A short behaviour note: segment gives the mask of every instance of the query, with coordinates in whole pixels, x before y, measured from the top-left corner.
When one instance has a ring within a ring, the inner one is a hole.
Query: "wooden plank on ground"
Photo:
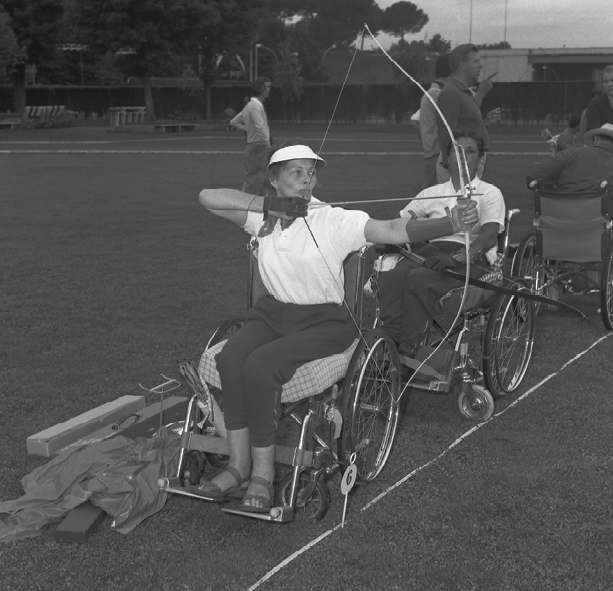
[[[134,439],[138,437],[150,437],[158,430],[160,423],[160,403],[158,402],[125,416],[121,419],[98,430],[84,435],[79,439],[60,449],[56,453],[60,453],[72,448],[76,448],[108,439],[116,435],[122,435]],[[170,396],[164,399],[162,424],[166,425],[184,420],[187,409],[187,398],[180,396]]]
[[[88,434],[100,429],[105,426],[121,420],[132,413],[138,412],[145,408],[145,396],[127,395],[93,409],[62,423],[56,425],[27,438],[26,445],[28,454],[39,455],[49,457],[64,447]]]

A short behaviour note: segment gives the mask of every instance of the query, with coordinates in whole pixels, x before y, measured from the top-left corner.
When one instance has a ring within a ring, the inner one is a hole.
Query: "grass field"
[[[589,347],[606,334],[597,311],[597,299],[590,296],[572,300],[588,315],[587,321],[562,311],[538,316],[534,360],[519,393],[499,402],[497,417],[467,435],[474,424],[460,416],[455,398],[421,393],[410,394],[387,468],[373,484],[356,488],[349,498],[348,524],[341,530],[342,500],[337,481],[332,481],[333,506],[323,522],[277,526],[222,514],[216,506],[172,496],[164,508],[125,537],[111,530],[108,517],[86,545],[61,545],[47,529],[40,537],[0,545],[0,591],[41,589],[138,590],[305,589],[504,589],[613,589],[611,487],[612,483],[610,370],[611,338]],[[125,394],[142,394],[137,384],[156,385],[161,374],[178,377],[177,359],[198,359],[209,335],[224,318],[245,308],[246,234],[206,213],[196,200],[200,188],[222,186],[241,187],[243,135],[229,132],[164,136],[109,133],[102,129],[74,129],[0,133],[0,290],[2,341],[0,352],[0,500],[19,498],[21,478],[46,460],[26,455],[25,440],[30,435]],[[414,196],[421,185],[420,143],[394,129],[333,127],[322,152],[329,165],[322,171],[317,196],[327,202]],[[506,130],[493,138],[486,178],[500,187],[509,207],[522,209],[511,234],[515,243],[531,229],[532,201],[523,183],[530,163],[547,149],[536,132]],[[324,128],[272,129],[277,138],[301,136],[318,148]],[[375,217],[393,217],[404,204],[397,202],[362,206]],[[259,585],[258,581],[296,551],[297,556]],[[361,510],[381,493],[380,501]]]

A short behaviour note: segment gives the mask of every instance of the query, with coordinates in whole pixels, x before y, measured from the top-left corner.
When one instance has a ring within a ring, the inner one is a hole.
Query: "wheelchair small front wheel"
[[[327,512],[330,504],[330,493],[322,478],[318,478],[312,491],[308,494],[310,482],[310,473],[304,470],[300,475],[298,482],[298,491],[296,499],[296,506],[294,509],[294,515],[304,520],[317,521],[323,518]],[[293,476],[293,472],[289,472],[286,476],[283,477],[277,486],[277,503],[281,506],[286,507],[290,506]]]
[[[472,384],[472,394],[468,388],[462,388],[458,398],[458,404],[460,412],[464,417],[475,420],[484,421],[488,420],[493,416],[495,408],[495,403],[494,398],[490,392],[485,388],[478,385]]]

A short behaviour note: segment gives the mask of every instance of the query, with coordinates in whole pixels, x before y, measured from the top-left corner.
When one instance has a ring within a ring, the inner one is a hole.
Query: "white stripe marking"
[[[41,149],[16,149],[14,150],[0,150],[0,154],[112,154],[150,154],[155,155],[164,154],[173,155],[171,154],[183,155],[187,154],[202,155],[242,155],[244,151],[226,150],[122,150],[70,149],[65,150]],[[328,156],[418,156],[423,157],[423,152],[335,152],[327,151],[321,154]],[[542,152],[487,152],[491,156],[543,156],[549,154]]]
[[[443,457],[451,450],[476,431],[503,414],[537,390],[547,382],[556,376],[570,365],[604,340],[613,335],[613,333],[608,333],[593,343],[586,349],[562,365],[560,369],[547,376],[504,409],[485,422],[476,425],[463,434],[437,456],[412,471],[369,502],[361,509],[360,513],[365,511],[415,475]],[[249,588],[248,591],[253,591],[287,565],[340,528],[342,524],[338,524],[292,554],[276,566]]]

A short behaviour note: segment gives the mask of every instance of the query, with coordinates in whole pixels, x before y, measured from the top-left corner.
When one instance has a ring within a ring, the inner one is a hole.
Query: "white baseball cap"
[[[326,161],[319,157],[309,146],[303,145],[292,145],[280,149],[274,152],[271,157],[269,163],[269,167],[276,163],[299,159],[311,159],[320,162],[322,167],[326,165]]]

